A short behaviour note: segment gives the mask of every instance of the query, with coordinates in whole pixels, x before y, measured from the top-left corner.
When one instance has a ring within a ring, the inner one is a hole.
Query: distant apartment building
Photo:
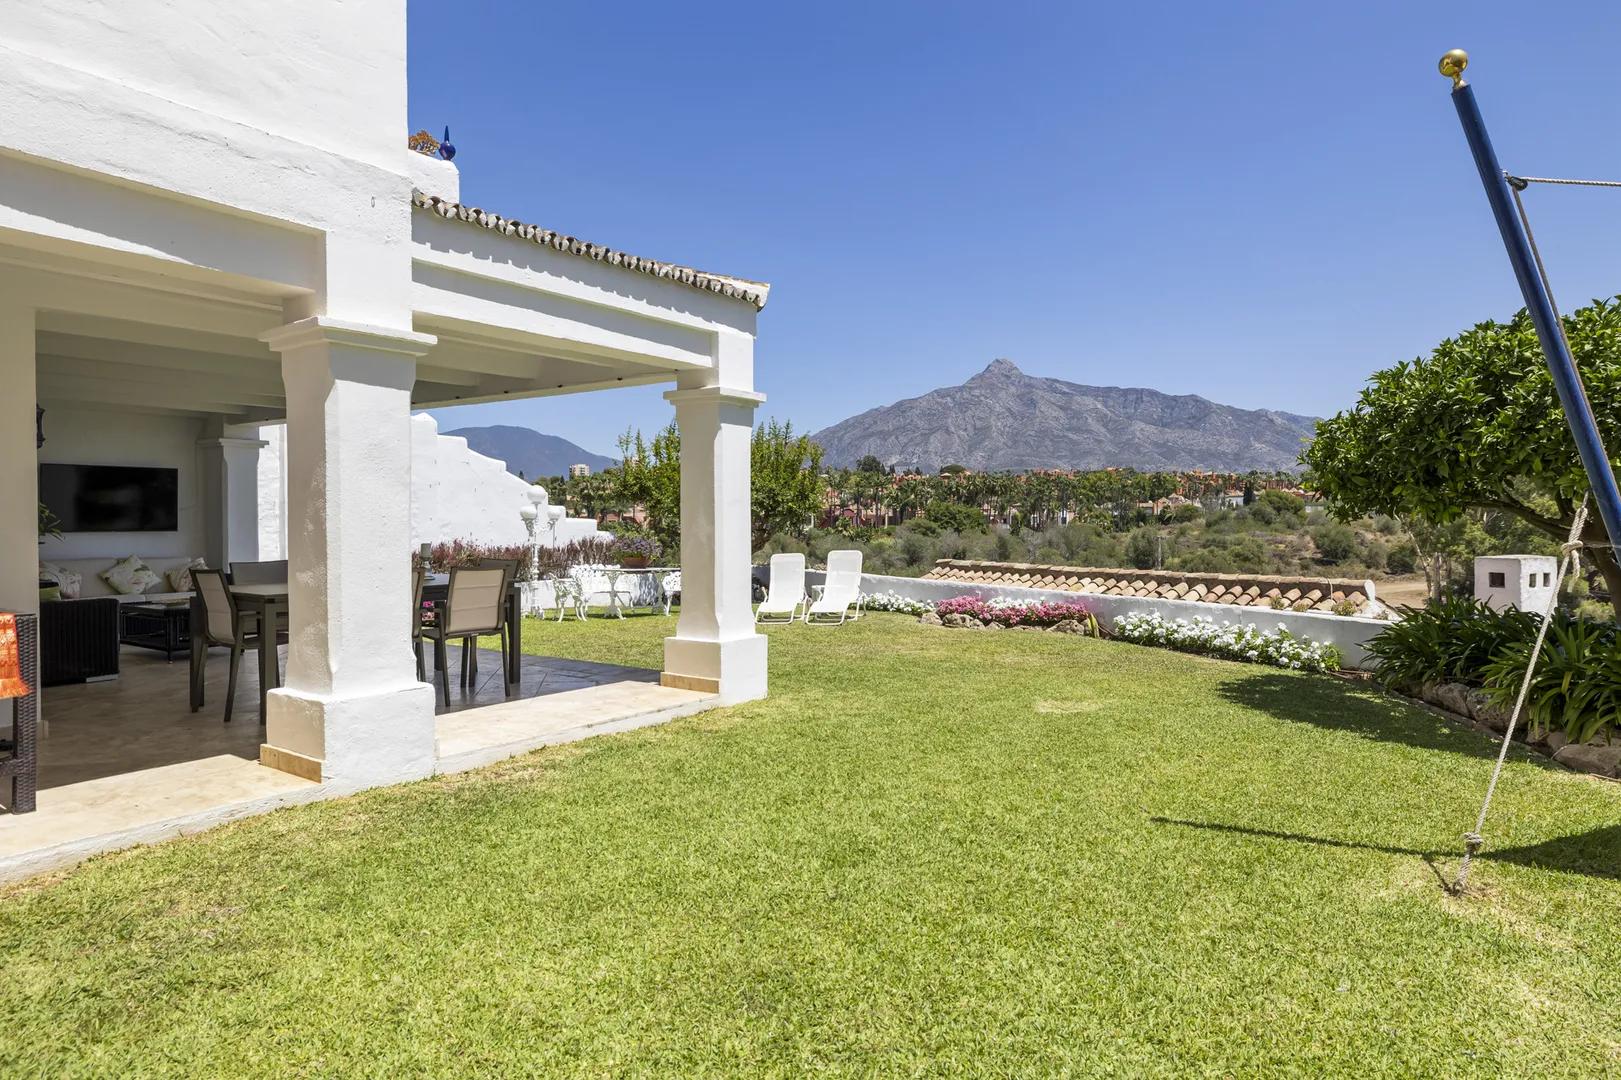
[[[574,479],[581,478],[590,475],[591,470],[589,464],[573,464],[568,467],[568,474],[569,478]]]

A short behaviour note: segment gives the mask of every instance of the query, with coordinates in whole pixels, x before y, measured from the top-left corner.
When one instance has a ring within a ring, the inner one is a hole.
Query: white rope
[[[1621,181],[1552,178],[1534,177],[1520,177],[1505,172],[1505,177],[1509,183],[1517,189],[1521,189],[1530,183],[1538,183],[1556,185],[1601,187],[1606,188],[1621,188]]]
[[[1580,537],[1588,516],[1589,496],[1585,496],[1575,515],[1567,541],[1562,547],[1557,586],[1549,596],[1513,709],[1500,748],[1473,831],[1464,835],[1465,851],[1453,889],[1458,894],[1464,893],[1472,858],[1484,845],[1484,829],[1492,798],[1504,767],[1507,755],[1522,712],[1556,607],[1558,594],[1563,590],[1568,575],[1575,573],[1579,567]]]

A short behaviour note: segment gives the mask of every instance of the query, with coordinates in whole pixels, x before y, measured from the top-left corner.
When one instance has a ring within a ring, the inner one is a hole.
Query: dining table
[[[289,589],[286,582],[229,585],[228,589],[239,611],[252,611],[258,615],[260,627],[276,627],[282,624],[289,610]],[[506,618],[509,629],[503,656],[504,690],[508,698],[516,693],[521,681],[521,586],[514,580],[506,598]],[[259,685],[259,703],[261,722],[265,716],[268,691],[281,684],[278,645],[280,634],[273,630],[258,635]],[[191,632],[191,705],[194,711],[202,706],[204,693],[204,662],[207,647],[206,634]],[[424,601],[448,600],[449,575],[435,572],[426,577],[423,590]],[[191,604],[191,626],[201,629],[205,617],[199,598],[194,597]]]

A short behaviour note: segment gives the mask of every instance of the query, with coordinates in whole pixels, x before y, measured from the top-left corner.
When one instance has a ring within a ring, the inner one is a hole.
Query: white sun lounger
[[[816,594],[804,615],[806,623],[842,624],[848,619],[858,619],[861,614],[861,586],[863,555],[859,550],[838,550],[828,553],[825,584],[813,587]]]
[[[784,553],[771,556],[770,565],[770,581],[768,595],[756,611],[756,622],[793,622],[799,615],[805,600],[805,555],[797,553]]]

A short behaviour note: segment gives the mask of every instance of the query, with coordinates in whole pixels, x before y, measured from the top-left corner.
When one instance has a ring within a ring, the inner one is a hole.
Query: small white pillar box
[[[1510,607],[1539,612],[1545,611],[1558,588],[1558,560],[1555,556],[1532,555],[1505,555],[1476,558],[1474,562],[1474,582],[1476,598],[1494,610],[1503,610]]]
[[[287,400],[288,547],[291,627],[285,685],[269,692],[263,763],[342,787],[357,788],[432,775],[435,763],[434,701],[431,687],[417,681],[411,646],[410,401],[417,360],[434,342],[432,336],[338,321],[322,316],[284,326],[264,336],[281,357]]]

